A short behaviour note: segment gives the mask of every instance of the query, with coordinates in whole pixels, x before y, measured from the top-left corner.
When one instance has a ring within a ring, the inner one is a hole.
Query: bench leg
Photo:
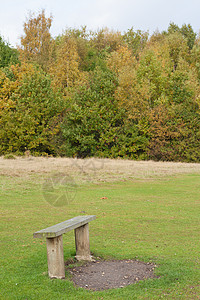
[[[92,258],[90,254],[89,237],[89,225],[88,223],[84,225],[75,229],[75,234],[76,252],[76,259],[79,260],[83,260],[92,261]]]
[[[53,238],[46,238],[47,248],[48,271],[48,274],[50,278],[58,278],[60,279],[65,278],[65,269],[64,262],[63,243],[63,239],[61,234],[60,236]]]

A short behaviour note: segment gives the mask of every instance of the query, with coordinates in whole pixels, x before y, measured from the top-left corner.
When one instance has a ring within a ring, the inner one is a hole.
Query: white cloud
[[[52,33],[54,36],[59,34],[68,27],[78,27],[81,25],[87,25],[88,28],[94,29],[101,28],[106,26],[112,29],[124,31],[133,26],[136,29],[148,30],[153,31],[157,28],[161,30],[167,29],[170,21],[177,23],[180,27],[184,23],[191,23],[195,31],[200,30],[200,21],[199,17],[200,5],[200,0],[113,0],[39,0],[9,0],[2,1],[0,13],[0,34],[9,39],[12,44],[16,44],[18,37],[23,34],[23,23],[26,19],[29,10],[36,12],[44,8],[49,16],[51,12],[54,16],[52,28]]]

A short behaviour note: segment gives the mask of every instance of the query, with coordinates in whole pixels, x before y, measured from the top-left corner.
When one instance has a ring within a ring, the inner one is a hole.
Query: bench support
[[[92,261],[92,258],[90,254],[89,235],[89,225],[88,223],[84,225],[75,229],[75,235],[76,253],[76,258],[79,262],[79,260],[83,260]]]
[[[89,227],[88,223],[93,220],[96,219],[96,215],[90,215],[88,216],[78,216],[36,232],[32,235],[36,238],[46,238],[47,250],[48,270],[48,274],[50,278],[58,278],[60,279],[65,278],[65,269],[63,247],[63,240],[62,235],[72,230],[75,230],[76,255],[76,259],[79,260],[93,261],[91,254],[90,256],[89,235]]]
[[[48,271],[48,274],[50,278],[58,278],[60,279],[65,278],[65,267],[64,263],[63,244],[63,239],[61,234],[60,236],[52,238],[46,238],[47,248]]]

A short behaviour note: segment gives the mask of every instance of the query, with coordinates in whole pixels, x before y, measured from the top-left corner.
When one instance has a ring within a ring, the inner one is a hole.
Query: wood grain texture
[[[84,260],[91,261],[92,259],[91,255],[90,254],[89,236],[89,224],[86,224],[76,229],[75,230],[75,235],[76,253],[76,259],[79,260]]]
[[[51,238],[59,236],[67,232],[77,228],[84,225],[93,220],[97,218],[96,217],[95,215],[90,215],[88,216],[78,216],[63,222],[52,226],[41,230],[34,233],[33,236],[35,238]]]
[[[47,247],[47,252],[48,270],[48,274],[50,278],[58,278],[60,279],[65,278],[65,269],[64,262],[63,245],[63,241],[62,234],[61,236],[53,238],[48,238],[46,239]]]

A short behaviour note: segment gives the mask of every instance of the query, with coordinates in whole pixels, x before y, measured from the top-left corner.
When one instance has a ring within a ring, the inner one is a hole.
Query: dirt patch
[[[128,285],[133,284],[141,280],[143,280],[156,277],[154,273],[155,265],[151,263],[146,263],[134,260],[114,260],[110,261],[102,261],[90,262],[82,266],[71,269],[67,268],[70,273],[72,277],[72,281],[74,282],[75,286],[81,287],[90,290],[99,291],[109,289],[122,288]]]

